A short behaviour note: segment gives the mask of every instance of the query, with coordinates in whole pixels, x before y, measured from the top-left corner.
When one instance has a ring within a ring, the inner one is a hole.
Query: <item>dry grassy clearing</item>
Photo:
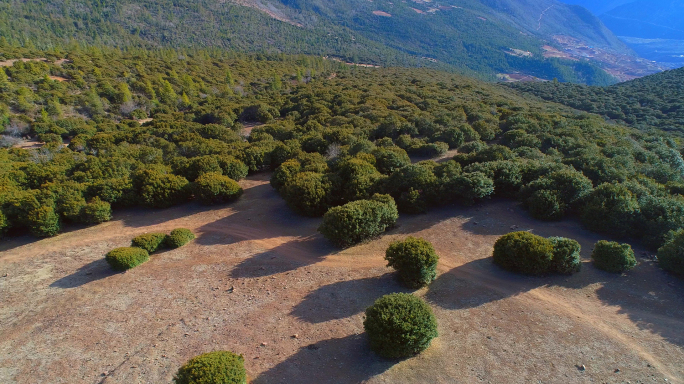
[[[504,272],[491,264],[491,249],[495,239],[515,226],[544,236],[559,235],[579,240],[586,261],[598,236],[581,229],[573,220],[552,224],[536,222],[511,201],[494,200],[471,208],[454,207],[435,210],[425,215],[402,215],[397,228],[373,242],[342,251],[333,248],[315,232],[320,220],[294,216],[268,184],[269,174],[261,174],[240,182],[246,191],[239,203],[215,209],[190,204],[161,211],[134,210],[119,212],[111,222],[38,241],[25,237],[0,242],[0,383],[168,383],[179,366],[192,356],[220,348],[244,354],[248,371],[254,383],[582,383],[663,382],[684,383],[684,282],[668,275],[645,259],[625,277],[597,271],[587,262],[580,273],[570,277],[527,278]],[[363,333],[363,310],[381,295],[401,289],[382,258],[388,242],[411,234],[431,240],[440,256],[439,277],[429,288],[415,292],[432,304],[438,318],[440,335],[423,355],[399,362],[382,361],[368,350]],[[133,236],[150,231],[167,231],[177,227],[191,228],[199,238],[183,248],[154,255],[149,262],[122,274],[111,273],[102,256],[111,248],[127,245]],[[586,365],[583,373],[575,365]]]

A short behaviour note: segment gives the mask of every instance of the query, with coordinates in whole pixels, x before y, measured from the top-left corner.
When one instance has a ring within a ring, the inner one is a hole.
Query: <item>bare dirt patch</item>
[[[168,383],[179,366],[195,354],[224,348],[244,354],[252,383],[504,383],[668,382],[684,383],[684,282],[668,275],[643,258],[635,270],[621,277],[596,270],[587,262],[593,242],[601,238],[584,230],[571,220],[551,224],[534,221],[512,201],[496,200],[472,207],[448,207],[423,215],[401,215],[399,226],[377,240],[345,250],[334,249],[315,231],[321,220],[294,216],[268,184],[269,174],[260,174],[241,182],[246,191],[242,199],[234,204],[210,209],[191,204],[160,211],[133,210],[116,213],[113,221],[94,227],[73,230],[51,239],[16,238],[0,242],[0,383]],[[368,350],[362,327],[364,309],[384,293],[403,291],[382,258],[389,242],[412,234],[432,241],[441,258],[438,279],[428,288],[414,292],[429,301],[438,317],[440,335],[422,355],[398,362],[379,359]],[[491,262],[491,248],[497,237],[514,229],[529,230],[544,236],[557,235],[578,239],[583,247],[584,271],[571,277],[525,278],[499,270]],[[177,226],[192,229],[199,237],[184,248],[153,255],[150,261],[128,272],[114,275],[103,261],[104,253],[115,247],[128,245],[132,236],[151,231],[169,231]]]
[[[379,11],[377,10],[372,12],[374,15],[386,17],[392,17],[392,15],[386,12],[382,11]]]

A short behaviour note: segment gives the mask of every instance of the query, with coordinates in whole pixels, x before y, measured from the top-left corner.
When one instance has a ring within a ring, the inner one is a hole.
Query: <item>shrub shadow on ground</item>
[[[268,276],[297,269],[306,266],[317,263],[327,256],[336,252],[336,249],[329,244],[321,235],[314,235],[289,241],[244,260],[234,267],[231,273],[231,278],[252,278]]]
[[[397,292],[410,292],[410,290],[403,288],[399,283],[394,273],[388,273],[380,276],[348,281],[341,281],[323,286],[308,294],[300,303],[295,306],[290,314],[298,319],[311,323],[317,323],[346,318],[362,312],[378,298],[386,294]]]
[[[104,258],[102,258],[91,262],[81,267],[75,272],[59,279],[50,284],[50,287],[66,289],[79,287],[89,283],[109,277],[117,273],[116,271],[113,271]]]
[[[456,310],[473,308],[528,292],[541,287],[560,287],[577,290],[597,283],[601,285],[595,292],[598,298],[606,305],[619,307],[617,313],[626,315],[639,328],[661,336],[673,344],[684,346],[684,335],[681,331],[684,327],[684,282],[668,275],[651,262],[643,261],[633,270],[622,275],[614,274],[598,270],[589,262],[584,262],[580,273],[570,276],[547,276],[539,277],[519,275],[505,271],[494,265],[491,257],[470,262],[442,274],[429,286],[426,299],[433,304],[449,310]]]
[[[368,342],[365,335],[351,335],[343,338],[333,338],[300,348],[298,352],[264,373],[254,380],[252,384],[281,384],[304,383],[329,384],[351,384],[362,383],[375,376],[381,374],[393,366],[397,362],[383,359],[374,354],[368,347]]]

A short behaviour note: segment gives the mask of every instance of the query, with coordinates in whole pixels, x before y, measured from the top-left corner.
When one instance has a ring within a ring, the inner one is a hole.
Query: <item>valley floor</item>
[[[169,383],[179,366],[197,354],[223,348],[243,354],[252,383],[621,383],[684,382],[684,282],[662,272],[635,247],[640,264],[624,277],[595,270],[588,261],[593,243],[601,238],[569,220],[551,224],[534,221],[512,201],[494,200],[475,206],[436,209],[425,215],[401,215],[398,227],[372,242],[344,250],[334,249],[315,231],[321,220],[295,216],[267,183],[269,174],[259,174],[241,182],[246,192],[237,203],[217,209],[190,204],[161,211],[134,210],[117,212],[111,222],[84,229],[75,229],[51,239],[17,238],[0,242],[0,383]],[[369,351],[363,330],[363,310],[383,294],[402,290],[382,258],[389,242],[409,235],[420,236],[432,242],[441,258],[437,279],[430,287],[414,292],[431,303],[438,320],[440,336],[420,356],[397,362],[381,360]],[[530,230],[542,236],[567,236],[582,243],[583,271],[571,277],[526,278],[502,271],[491,263],[492,246],[497,237],[513,230]],[[102,257],[112,248],[128,245],[132,237],[149,231],[169,231],[177,226],[192,229],[199,238],[185,247],[151,256],[151,260],[125,273],[113,274]]]

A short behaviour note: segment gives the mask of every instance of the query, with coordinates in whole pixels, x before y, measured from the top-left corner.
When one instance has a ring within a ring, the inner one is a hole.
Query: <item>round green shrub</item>
[[[559,220],[563,218],[565,211],[565,205],[559,200],[558,195],[555,191],[545,190],[538,190],[532,194],[529,198],[525,200],[525,205],[533,217],[540,220],[544,220],[548,221]]]
[[[83,222],[93,224],[97,224],[105,222],[111,220],[112,216],[112,212],[111,205],[107,202],[100,200],[99,197],[95,197],[88,203],[83,207],[81,214],[81,218]]]
[[[621,273],[629,270],[636,266],[636,259],[633,250],[629,244],[622,244],[615,242],[610,242],[605,240],[601,240],[595,244],[591,257],[595,266],[600,269],[608,272],[617,273]]]
[[[141,200],[144,205],[155,208],[166,208],[187,201],[189,194],[189,183],[187,179],[181,176],[161,172],[154,170],[143,170],[135,174],[135,182],[139,185],[138,192]]]
[[[394,226],[398,217],[397,207],[391,196],[375,194],[370,200],[360,200],[351,202],[341,206],[331,208],[323,217],[323,222],[317,230],[338,247],[347,247],[379,235],[388,228]]]
[[[561,274],[570,275],[580,271],[581,267],[581,260],[580,256],[581,246],[576,240],[560,237],[551,237],[549,239],[553,246],[552,270],[557,273]]]
[[[386,252],[385,258],[388,262],[388,266],[393,268],[398,271],[400,279],[407,287],[416,289],[429,285],[436,277],[436,269],[439,258],[434,249],[431,243],[421,238],[409,237],[404,240],[391,243]]]
[[[217,173],[206,173],[198,177],[195,182],[195,195],[201,203],[209,205],[225,203],[236,200],[242,195],[243,190],[237,182],[230,178]]]
[[[507,234],[499,238],[494,245],[493,259],[494,263],[507,270],[514,272],[533,275],[542,275],[548,273],[552,264],[553,254],[553,243],[547,239],[528,232],[521,231]]]
[[[289,207],[295,211],[303,215],[315,217],[323,215],[327,211],[330,206],[332,184],[328,176],[320,173],[310,172],[303,172],[297,174],[287,182],[281,191],[283,197]]]
[[[119,271],[124,271],[134,267],[148,260],[149,260],[149,254],[145,249],[134,247],[122,247],[111,250],[106,256],[105,259],[112,269]]]
[[[600,185],[589,194],[581,209],[581,219],[583,224],[589,229],[596,232],[613,234],[620,237],[624,237],[634,235],[635,224],[640,212],[640,207],[636,197],[624,185],[604,183]]]
[[[396,293],[382,296],[370,307],[365,311],[364,329],[368,335],[371,349],[383,357],[395,359],[409,357],[421,352],[429,346],[432,339],[438,336],[436,319],[430,307],[421,299],[410,294],[400,293]]]
[[[140,248],[145,250],[149,253],[153,253],[162,247],[165,239],[166,235],[162,233],[145,233],[147,234],[140,235],[136,237],[132,240],[132,246]]]
[[[218,162],[221,168],[223,175],[228,177],[234,180],[238,181],[246,177],[248,173],[248,167],[241,161],[231,156],[218,156]]]
[[[49,237],[57,235],[61,228],[59,216],[51,206],[40,206],[30,211],[26,220],[27,220],[29,228],[32,234],[39,237]]]
[[[657,258],[658,256],[659,265],[666,270],[681,276],[684,276],[684,228],[671,233],[669,239],[662,247],[658,249]]]
[[[178,248],[186,244],[195,238],[195,236],[190,230],[183,228],[178,228],[173,230],[172,230],[170,234],[166,236],[164,242],[167,247],[173,249]]]
[[[174,384],[246,384],[246,371],[244,367],[244,359],[242,355],[238,355],[227,351],[213,351],[215,352],[206,353],[193,358],[178,370],[174,378]]]

